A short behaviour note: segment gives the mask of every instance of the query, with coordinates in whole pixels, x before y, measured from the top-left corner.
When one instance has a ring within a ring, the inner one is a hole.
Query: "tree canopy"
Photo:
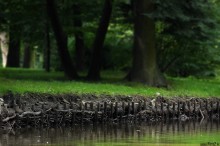
[[[60,1],[56,0],[39,1],[17,0],[6,1],[0,0],[0,32],[6,32],[9,36],[7,62],[7,67],[27,67],[44,68],[48,71],[53,70],[63,70],[70,79],[79,79],[79,72],[87,72],[87,79],[94,80],[100,79],[100,70],[120,70],[128,73],[127,79],[144,83],[153,86],[165,86],[166,82],[163,75],[176,76],[213,76],[220,61],[219,38],[219,32],[220,10],[218,9],[220,2],[216,0],[199,0],[195,1],[185,0],[180,1],[174,0],[146,0],[148,1],[122,0],[115,1],[109,0],[91,0],[93,1],[81,0],[77,1],[67,0]]]

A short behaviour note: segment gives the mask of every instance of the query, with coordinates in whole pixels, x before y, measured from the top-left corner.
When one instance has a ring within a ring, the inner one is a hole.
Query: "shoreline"
[[[193,120],[201,120],[205,119],[216,120],[220,120],[220,99],[218,98],[179,97],[167,98],[161,96],[153,97],[115,95],[117,96],[104,95],[82,94],[84,95],[70,94],[60,94],[32,93],[18,94],[8,93],[0,96],[0,98],[4,100],[1,107],[0,120],[0,124],[3,129],[9,129],[24,128],[29,126],[38,128],[39,127],[69,126],[76,124],[107,123],[122,123],[145,122],[153,122],[169,120],[178,120],[182,122]]]

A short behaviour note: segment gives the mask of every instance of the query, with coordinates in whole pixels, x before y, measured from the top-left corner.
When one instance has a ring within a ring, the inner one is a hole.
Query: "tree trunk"
[[[78,78],[78,77],[75,66],[72,63],[70,55],[68,50],[67,43],[67,37],[65,33],[64,32],[59,19],[58,16],[56,8],[54,1],[55,0],[47,0],[47,12],[50,19],[51,23],[55,36],[58,48],[58,50],[62,65],[64,69],[65,74],[71,79],[75,79]]]
[[[6,32],[1,32],[0,35],[0,44],[2,56],[2,67],[6,67],[7,62],[8,50],[8,40],[9,42],[8,38],[9,40],[8,35]]]
[[[47,21],[45,25],[46,26],[45,39],[45,43],[44,58],[44,67],[47,72],[50,72],[50,57],[51,51],[50,36],[49,25]]]
[[[156,60],[155,36],[155,23],[153,19],[149,17],[145,14],[150,13],[154,10],[154,6],[152,2],[149,0],[137,0],[139,1],[134,1],[134,12],[135,16],[134,29],[134,38],[133,57],[133,61],[132,68],[129,74],[128,75],[128,79],[131,81],[141,82],[151,86],[167,86],[165,79],[159,70]]]
[[[32,63],[32,58],[33,54],[32,56],[32,51],[29,44],[25,44],[24,52],[23,67],[24,68],[30,68]]]
[[[112,11],[112,4],[113,0],[105,0],[104,5],[103,11],[102,14],[99,24],[96,34],[96,35],[93,46],[93,50],[92,59],[89,70],[88,75],[87,74],[88,79],[93,80],[99,80],[100,78],[101,60],[101,54],[105,38],[109,24]]]
[[[82,31],[82,27],[83,23],[81,17],[81,10],[79,5],[78,4],[74,4],[73,6],[74,20],[73,18],[74,27],[76,30],[74,34],[75,36],[75,42],[76,58],[75,56],[76,60],[75,59],[76,63],[76,66],[77,70],[83,71],[81,70],[85,69],[85,52],[84,39],[84,35]]]
[[[17,29],[15,25],[13,23],[11,27],[10,25],[9,41],[9,49],[7,59],[7,67],[19,67],[20,65],[20,39],[19,35],[16,30]]]

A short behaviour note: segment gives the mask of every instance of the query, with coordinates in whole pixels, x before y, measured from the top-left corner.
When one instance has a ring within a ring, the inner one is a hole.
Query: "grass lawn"
[[[73,81],[68,81],[65,77],[63,73],[57,72],[47,73],[41,70],[17,69],[12,69],[0,69],[0,94],[3,94],[9,91],[20,93],[29,92],[35,92],[56,94],[57,93],[74,93],[83,94],[87,93],[98,94],[98,95],[103,94],[116,95],[120,94],[125,95],[133,95],[154,96],[158,91],[162,95],[166,97],[181,96],[186,96],[209,97],[220,97],[220,79],[216,78],[208,79],[197,79],[192,77],[186,78],[176,78],[166,77],[170,85],[169,89],[155,88],[144,85],[137,83],[133,83],[121,80],[125,75],[125,73],[119,72],[106,71],[102,73],[103,80],[99,82]]]

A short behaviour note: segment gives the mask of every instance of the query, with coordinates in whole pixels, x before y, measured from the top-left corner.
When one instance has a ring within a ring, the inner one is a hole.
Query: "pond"
[[[28,128],[17,130],[13,130],[0,134],[0,146],[24,146],[33,145],[42,146],[46,145],[61,146],[186,146],[190,145],[195,146],[215,146],[220,145],[220,128],[219,130],[220,122],[218,121],[201,121],[203,122],[196,121],[190,122],[168,121],[164,122],[142,123],[103,124],[83,125],[75,125],[69,128],[44,128],[38,129],[32,128]]]

